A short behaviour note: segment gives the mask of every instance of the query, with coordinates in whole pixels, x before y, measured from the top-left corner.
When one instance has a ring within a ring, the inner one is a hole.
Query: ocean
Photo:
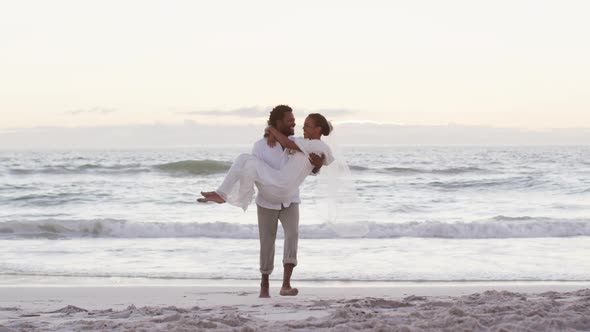
[[[531,281],[590,281],[590,146],[346,146],[341,149],[350,169],[349,181],[354,185],[355,199],[347,203],[348,218],[366,227],[366,232],[345,235],[335,230],[329,219],[318,188],[324,174],[308,177],[301,187],[299,264],[293,276],[294,281],[326,282]],[[64,284],[83,279],[90,282],[163,283],[238,280],[245,282],[259,278],[256,209],[254,204],[245,212],[235,206],[194,203],[200,191],[216,189],[237,154],[250,151],[250,145],[233,146],[205,146],[183,149],[0,151],[0,284],[42,283],[51,281]],[[279,228],[273,279],[281,279],[282,232]]]

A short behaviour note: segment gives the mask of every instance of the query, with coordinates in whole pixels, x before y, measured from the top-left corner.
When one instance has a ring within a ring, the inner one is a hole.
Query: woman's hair
[[[307,116],[311,118],[312,118],[316,126],[322,127],[321,128],[321,134],[325,136],[328,136],[332,130],[333,129],[331,125],[326,118],[322,115],[318,113],[312,113]]]

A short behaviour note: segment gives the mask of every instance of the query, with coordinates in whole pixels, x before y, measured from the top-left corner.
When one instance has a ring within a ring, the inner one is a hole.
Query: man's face
[[[288,136],[294,135],[294,131],[295,125],[296,125],[294,116],[292,112],[286,112],[282,120],[277,121],[277,130],[278,130],[285,135]]]

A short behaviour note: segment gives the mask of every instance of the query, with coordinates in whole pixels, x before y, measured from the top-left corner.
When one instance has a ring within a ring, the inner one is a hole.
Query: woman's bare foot
[[[205,197],[208,197],[213,195],[217,193],[214,191],[205,192],[201,191],[201,195]]]
[[[283,287],[282,289],[281,287],[280,294],[282,296],[296,296],[298,293],[298,289],[296,288],[290,288]]]
[[[212,194],[203,198],[198,198],[197,201],[201,203],[211,202],[215,202],[220,204],[225,203],[225,201],[220,195],[215,192],[212,193]]]

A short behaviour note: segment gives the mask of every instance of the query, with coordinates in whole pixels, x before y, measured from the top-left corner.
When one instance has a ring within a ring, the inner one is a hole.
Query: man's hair
[[[279,105],[275,107],[274,107],[270,113],[270,115],[267,123],[268,123],[269,126],[276,127],[276,122],[282,120],[284,117],[285,113],[289,112],[293,112],[292,108],[286,105]]]

